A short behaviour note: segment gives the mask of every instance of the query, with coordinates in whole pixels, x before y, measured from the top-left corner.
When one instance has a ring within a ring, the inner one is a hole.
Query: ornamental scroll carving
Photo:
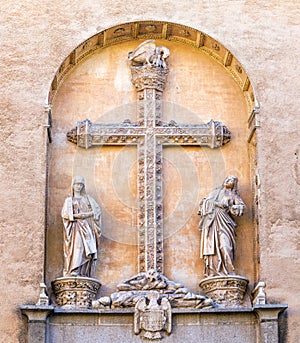
[[[227,307],[238,307],[243,306],[243,302],[244,302],[248,284],[249,280],[245,278],[240,276],[235,275],[233,276],[219,276],[207,278],[200,282],[200,287],[206,295],[212,298],[218,306]]]
[[[56,279],[52,282],[52,286],[54,293],[56,297],[56,301],[57,305],[66,309],[87,309],[92,307],[92,301],[95,297],[98,291],[102,284],[97,280],[92,278],[82,277],[62,277]]]

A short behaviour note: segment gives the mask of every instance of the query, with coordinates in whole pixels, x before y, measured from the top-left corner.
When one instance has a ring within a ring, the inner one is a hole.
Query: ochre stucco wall
[[[266,281],[269,302],[289,303],[288,321],[282,320],[287,329],[282,332],[282,341],[296,342],[300,334],[298,324],[300,316],[299,284],[299,199],[300,169],[299,160],[299,63],[299,47],[296,43],[299,35],[299,4],[293,1],[269,1],[262,3],[251,1],[203,1],[189,4],[172,1],[156,3],[146,0],[137,5],[135,1],[95,2],[90,0],[69,2],[25,0],[21,2],[8,0],[1,3],[1,83],[0,112],[1,126],[0,135],[2,143],[0,149],[1,201],[0,259],[1,267],[1,306],[0,341],[24,342],[26,336],[18,307],[22,303],[36,303],[38,295],[38,284],[42,279],[44,259],[44,222],[46,166],[45,146],[46,136],[44,125],[46,121],[43,106],[54,74],[65,57],[80,43],[97,32],[110,26],[129,21],[151,19],[175,22],[193,27],[207,33],[226,46],[241,62],[251,79],[261,106],[260,127],[257,131],[257,155],[260,179],[259,218],[260,258],[260,279]],[[64,177],[63,188],[67,189],[68,178]],[[218,109],[208,106],[209,111],[216,113]]]

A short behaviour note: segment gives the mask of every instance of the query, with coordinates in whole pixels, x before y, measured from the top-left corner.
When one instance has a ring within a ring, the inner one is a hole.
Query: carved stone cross
[[[217,148],[230,141],[230,131],[219,122],[211,120],[208,124],[196,125],[179,125],[173,121],[166,123],[162,122],[162,96],[169,70],[163,58],[163,54],[160,52],[161,63],[157,63],[157,59],[148,56],[148,61],[134,63],[134,59],[131,67],[132,73],[132,81],[138,92],[138,112],[139,120],[136,124],[126,120],[120,124],[93,124],[88,119],[77,123],[77,127],[67,133],[68,140],[74,143],[79,147],[88,149],[93,146],[112,145],[137,145],[138,153],[138,175],[137,179],[138,189],[138,228],[139,256],[138,266],[139,272],[144,272],[150,269],[156,269],[159,273],[163,273],[163,210],[162,187],[162,153],[163,145],[191,145]]]

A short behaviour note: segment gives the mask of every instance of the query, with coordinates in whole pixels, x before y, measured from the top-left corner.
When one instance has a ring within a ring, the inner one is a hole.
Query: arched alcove
[[[200,235],[198,229],[197,207],[199,200],[222,182],[227,174],[238,175],[240,192],[247,206],[247,212],[238,222],[236,269],[239,274],[248,277],[253,284],[256,279],[256,265],[255,258],[257,251],[252,209],[253,197],[251,189],[255,166],[255,152],[254,117],[256,105],[255,94],[248,76],[240,63],[232,53],[221,44],[203,32],[178,24],[154,21],[143,21],[118,25],[98,33],[74,49],[61,65],[52,82],[48,100],[52,113],[52,143],[49,148],[49,182],[46,277],[47,283],[62,275],[63,254],[62,249],[62,224],[60,214],[64,198],[69,194],[72,175],[81,174],[87,179],[87,190],[101,206],[103,213],[103,233],[96,276],[103,282],[102,296],[113,292],[117,283],[137,273],[138,252],[136,239],[137,201],[136,179],[138,175],[136,149],[131,146],[114,147],[104,146],[87,150],[80,149],[66,140],[66,133],[76,126],[77,122],[89,118],[92,122],[107,123],[120,123],[127,119],[137,121],[137,95],[131,80],[130,69],[127,62],[127,54],[146,39],[155,39],[158,45],[166,46],[170,50],[168,82],[163,95],[163,119],[167,122],[174,120],[178,123],[187,124],[205,123],[212,119],[223,122],[230,130],[232,135],[230,143],[219,149],[212,150],[196,147],[179,147],[175,146],[164,148],[163,156],[165,233],[164,252],[164,274],[171,279],[182,282],[192,291],[197,292],[199,282],[203,275],[203,263],[199,257]]]
[[[77,64],[100,49],[104,49],[114,45],[135,40],[158,39],[166,40],[172,42],[177,42],[197,49],[210,57],[223,66],[240,87],[246,99],[249,117],[257,103],[255,93],[250,80],[242,65],[234,55],[224,46],[213,38],[203,32],[190,27],[174,23],[157,21],[140,21],[121,24],[102,31],[91,37],[86,40],[73,50],[62,63],[56,73],[51,85],[48,97],[48,104],[51,105],[58,90],[64,79]]]

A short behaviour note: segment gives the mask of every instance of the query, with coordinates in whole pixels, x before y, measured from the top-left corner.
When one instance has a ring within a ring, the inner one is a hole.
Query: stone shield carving
[[[137,302],[135,307],[134,324],[134,330],[135,334],[139,334],[143,329],[143,337],[151,340],[162,339],[161,331],[165,330],[170,335],[172,326],[171,317],[171,306],[169,302],[166,298],[160,298],[160,294],[156,291],[150,291],[147,295],[142,298]]]

